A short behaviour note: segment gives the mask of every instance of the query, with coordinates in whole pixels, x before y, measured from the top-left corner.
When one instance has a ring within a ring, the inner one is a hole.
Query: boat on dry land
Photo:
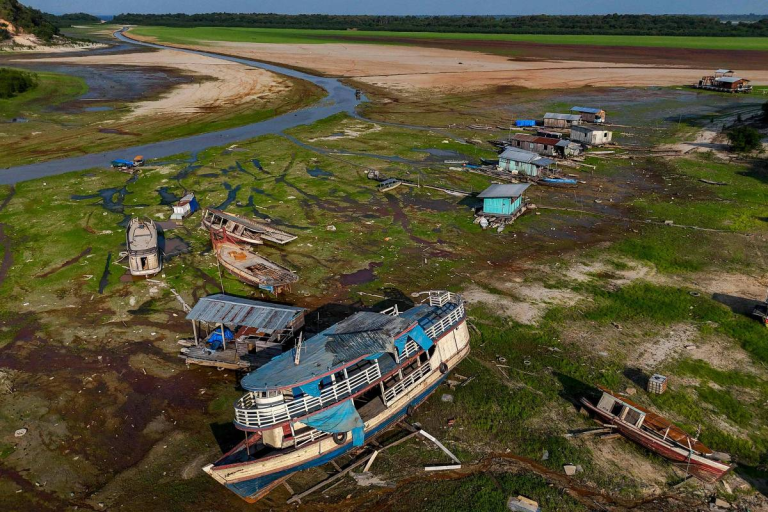
[[[150,276],[158,273],[162,268],[162,261],[159,249],[157,228],[154,222],[150,219],[131,218],[127,228],[127,237],[126,241],[128,253],[129,267],[130,274],[134,276]]]
[[[690,474],[705,482],[714,482],[721,478],[732,466],[716,459],[717,454],[699,441],[666,419],[623,397],[618,396],[606,388],[600,387],[602,395],[596,405],[585,398],[581,399],[582,404],[602,421],[613,426],[623,436],[660,455],[686,470]]]
[[[236,241],[254,244],[263,244],[265,240],[271,242],[281,245],[288,243],[296,239],[297,236],[275,228],[265,223],[255,221],[240,216],[215,209],[207,208],[203,215],[202,226],[211,231],[225,230],[230,237]]]
[[[298,281],[298,276],[293,271],[277,264],[236,243],[226,231],[222,229],[212,231],[211,234],[214,251],[219,262],[228,271],[244,282],[273,293],[277,294],[290,289],[290,285]]]
[[[432,393],[448,374],[470,351],[463,299],[459,296],[445,291],[431,291],[426,302],[401,313],[396,307],[380,313],[359,312],[332,326],[270,361],[242,379],[241,385],[248,392],[235,403],[235,427],[245,432],[245,440],[214,463],[203,468],[206,473],[249,502],[257,501],[295,472],[324,464],[361,446],[411,412]]]

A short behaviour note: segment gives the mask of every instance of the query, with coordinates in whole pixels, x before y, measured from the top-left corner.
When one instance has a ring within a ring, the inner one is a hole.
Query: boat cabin
[[[602,410],[613,416],[617,419],[637,428],[641,427],[645,418],[646,413],[635,407],[623,401],[611,394],[604,392],[597,405],[597,408]]]
[[[131,218],[127,228],[126,237],[126,243],[128,255],[129,269],[132,276],[150,276],[158,273],[162,268],[162,261],[160,255],[157,227],[154,222],[150,219]]]
[[[192,322],[194,338],[186,341],[180,355],[187,363],[230,369],[240,369],[251,370],[265,363],[283,352],[283,346],[295,338],[304,325],[305,309],[298,307],[253,300],[222,294],[215,294],[199,300],[188,314],[186,318]]]
[[[179,221],[189,216],[200,208],[194,193],[188,193],[175,205],[173,205],[173,212],[170,219]]]

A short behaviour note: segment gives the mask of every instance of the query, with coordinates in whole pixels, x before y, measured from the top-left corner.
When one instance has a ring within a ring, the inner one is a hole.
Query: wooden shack
[[[579,115],[583,121],[591,123],[604,123],[606,119],[606,115],[604,110],[597,108],[575,106],[571,108],[571,112],[576,115]]]
[[[594,146],[599,146],[612,142],[612,132],[601,129],[582,126],[572,126],[570,132],[570,139],[584,144]]]
[[[193,323],[193,340],[183,343],[189,346],[182,349],[180,356],[189,364],[219,367],[225,369],[238,369],[249,370],[264,364],[273,357],[282,353],[284,344],[294,338],[304,325],[305,308],[252,300],[223,294],[215,294],[199,300],[185,318]]]
[[[497,167],[498,171],[504,171],[533,177],[537,177],[547,170],[549,166],[555,163],[552,159],[542,157],[536,153],[519,149],[508,147],[499,155],[499,163]]]
[[[556,156],[555,146],[561,140],[557,139],[537,136],[528,134],[519,133],[512,136],[508,141],[508,145],[515,148],[537,153],[541,155],[552,156]]]
[[[523,195],[530,184],[496,184],[492,185],[479,194],[478,198],[483,199],[483,206],[480,214],[490,216],[514,216],[519,214],[526,204]]]
[[[572,114],[550,113],[546,113],[543,120],[544,127],[566,129],[572,126],[581,124],[582,120],[581,115]]]

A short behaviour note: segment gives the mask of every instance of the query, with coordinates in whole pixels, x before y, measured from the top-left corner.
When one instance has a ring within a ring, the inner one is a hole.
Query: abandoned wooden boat
[[[378,191],[382,192],[386,192],[394,189],[401,185],[403,181],[396,179],[392,178],[388,178],[378,184],[377,187]]]
[[[252,300],[223,294],[216,294],[211,296],[201,298],[190,311],[186,318],[192,322],[194,338],[189,341],[185,340],[186,347],[182,349],[180,355],[187,364],[195,364],[235,370],[252,370],[262,365],[283,352],[283,345],[294,338],[304,325],[305,308]]]
[[[204,211],[202,225],[210,231],[219,230],[225,230],[233,240],[253,244],[262,244],[264,240],[278,244],[283,245],[296,239],[297,236],[275,228],[265,223],[255,221],[233,214],[224,212],[216,209],[209,208]]]
[[[222,230],[211,232],[214,251],[221,265],[240,280],[264,290],[277,294],[290,289],[290,285],[298,281],[298,276],[292,271],[273,262],[234,242],[226,231]]]
[[[713,451],[666,419],[600,386],[603,393],[596,405],[585,398],[581,399],[582,404],[602,421],[615,427],[623,436],[668,459],[685,469],[687,473],[707,482],[718,481],[732,466],[716,459]]]
[[[132,218],[127,228],[127,239],[126,243],[128,252],[129,268],[131,275],[136,276],[150,276],[158,273],[162,268],[162,261],[159,249],[157,228],[154,222],[150,219],[143,220],[139,218]]]
[[[428,301],[403,312],[393,308],[382,313],[362,312],[353,315],[300,344],[244,377],[240,383],[247,392],[235,405],[235,426],[246,433],[243,441],[217,461],[204,467],[205,472],[247,501],[255,502],[295,472],[324,464],[360,446],[408,414],[429,396],[470,350],[463,301],[460,296],[444,291],[428,292]]]

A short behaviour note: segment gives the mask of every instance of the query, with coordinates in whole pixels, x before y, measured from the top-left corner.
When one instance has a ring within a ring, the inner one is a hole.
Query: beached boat
[[[615,427],[620,434],[648,449],[670,460],[684,469],[690,474],[706,482],[714,482],[723,476],[732,466],[716,459],[715,453],[699,441],[666,419],[600,386],[603,393],[596,405],[585,398],[581,399],[582,404],[602,421]]]
[[[204,211],[202,225],[210,231],[225,230],[232,239],[239,242],[243,242],[251,244],[263,244],[264,240],[281,245],[288,243],[296,239],[297,236],[275,228],[265,223],[255,221],[233,214],[224,212],[216,209],[209,208]]]
[[[381,313],[367,312],[357,313],[314,336],[244,377],[240,383],[247,393],[235,403],[235,426],[246,433],[243,441],[217,461],[202,468],[206,473],[249,502],[255,502],[295,472],[324,464],[358,447],[395,423],[426,399],[469,352],[469,338],[463,301],[460,296],[448,292],[434,291],[428,294],[428,301],[401,313],[395,308]]]
[[[231,273],[243,281],[264,290],[277,294],[290,289],[290,285],[298,281],[298,276],[292,271],[273,262],[234,242],[229,234],[223,230],[213,230],[211,234],[214,251],[221,265]]]
[[[143,220],[139,218],[132,218],[129,223],[127,228],[126,243],[128,252],[129,268],[130,273],[135,276],[148,276],[156,274],[162,269],[162,260],[160,256],[157,227],[154,222],[150,219]]]

